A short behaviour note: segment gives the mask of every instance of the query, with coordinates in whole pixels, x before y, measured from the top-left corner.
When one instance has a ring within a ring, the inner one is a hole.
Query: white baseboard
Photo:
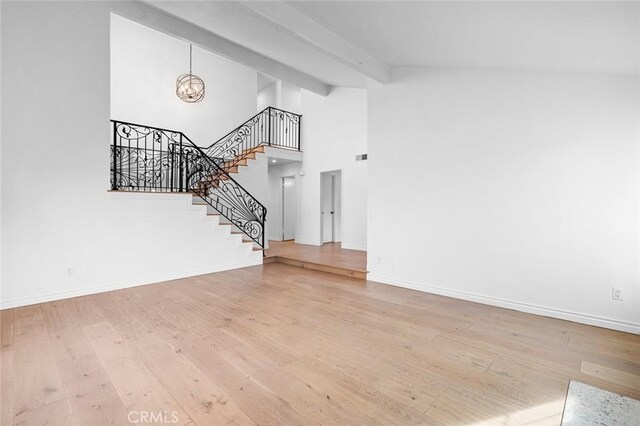
[[[366,246],[352,245],[345,244],[343,241],[341,244],[341,248],[343,249],[352,250],[363,251],[367,251],[367,250]]]
[[[640,324],[575,312],[568,311],[499,298],[427,285],[420,283],[396,279],[375,274],[370,274],[367,278],[367,280],[420,291],[495,306],[543,316],[551,317],[626,332],[640,334]]]
[[[170,274],[156,276],[152,276],[140,279],[124,281],[97,286],[47,294],[43,295],[0,301],[0,310],[19,307],[88,295],[152,284],[184,278],[241,268],[253,266],[262,265],[263,259],[261,257],[256,260],[231,264],[219,265],[215,267],[181,272]]]
[[[309,241],[296,239],[295,242],[296,244],[311,245],[316,246],[320,246],[322,245],[315,241]]]

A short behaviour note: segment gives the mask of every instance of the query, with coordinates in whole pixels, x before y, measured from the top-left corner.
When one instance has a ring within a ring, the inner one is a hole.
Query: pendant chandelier
[[[204,98],[205,92],[205,85],[203,80],[197,76],[192,74],[192,46],[190,43],[190,48],[189,73],[180,75],[177,79],[176,84],[176,93],[179,98],[185,102],[190,103],[195,103],[199,102]]]

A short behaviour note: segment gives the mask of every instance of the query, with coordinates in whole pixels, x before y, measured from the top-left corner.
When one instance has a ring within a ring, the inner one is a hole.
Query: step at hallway
[[[293,241],[269,241],[269,248],[265,252],[265,256],[264,263],[269,263],[276,262],[304,268],[336,274],[359,279],[366,279],[366,251],[342,249],[341,243],[337,242],[325,243],[321,246],[317,246],[297,244]]]

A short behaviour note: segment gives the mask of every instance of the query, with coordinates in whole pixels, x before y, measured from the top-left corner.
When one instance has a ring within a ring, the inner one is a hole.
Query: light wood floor
[[[139,411],[167,414],[166,420],[177,418],[180,425],[257,424],[265,425],[472,424],[559,424],[569,379],[576,379],[632,397],[640,398],[640,336],[546,318],[279,264],[272,264],[66,300],[1,311],[1,425],[79,425],[128,424],[128,412],[139,421]]]
[[[277,258],[284,263],[306,267],[326,272],[330,272],[365,279],[367,271],[366,263],[367,261],[367,255],[366,251],[343,249],[340,243],[326,243],[320,246],[297,244],[292,241],[269,241],[269,249],[265,251],[266,261],[270,258]]]

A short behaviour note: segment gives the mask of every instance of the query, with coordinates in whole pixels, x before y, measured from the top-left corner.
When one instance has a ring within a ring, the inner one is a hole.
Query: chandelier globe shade
[[[192,73],[192,46],[190,43],[190,60],[189,73],[180,75],[176,81],[176,95],[183,101],[189,103],[196,103],[202,101],[205,95],[205,82],[200,78]]]

